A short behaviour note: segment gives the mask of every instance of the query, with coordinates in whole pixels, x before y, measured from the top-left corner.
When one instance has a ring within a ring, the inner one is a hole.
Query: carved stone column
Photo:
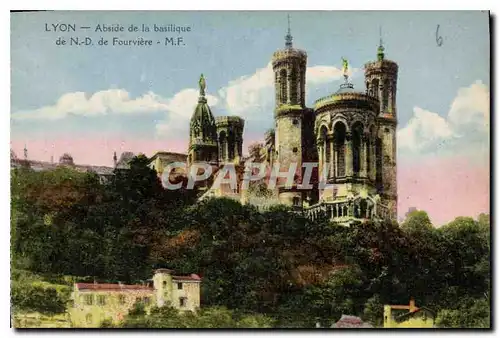
[[[236,139],[235,138],[234,145],[234,160],[240,159],[239,158],[240,154],[239,153],[239,145],[238,147],[239,141]]]
[[[333,155],[333,168],[332,168],[334,175],[332,175],[336,178],[339,177],[338,160],[338,152],[337,145],[334,138],[333,137],[332,142],[334,150]]]
[[[329,142],[330,148],[329,146],[330,156],[330,162],[329,173],[330,173],[329,177],[335,177],[335,171],[334,162],[335,164],[334,157],[334,142],[333,137],[329,137]]]
[[[352,137],[352,133],[347,131],[346,136],[345,160],[345,164],[346,176],[349,177],[353,176],[353,156]]]
[[[319,162],[318,169],[320,177],[322,174],[323,166],[324,159],[323,156],[323,143],[321,139],[318,139],[317,141],[319,145],[318,146],[318,160]],[[320,179],[322,178],[321,176],[320,178]]]

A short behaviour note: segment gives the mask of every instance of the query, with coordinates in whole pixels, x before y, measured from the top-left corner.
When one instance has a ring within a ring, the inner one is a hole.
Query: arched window
[[[383,157],[382,150],[382,143],[381,141],[378,137],[376,140],[376,155],[375,153],[376,159],[376,184],[377,190],[380,194],[383,188],[382,183],[383,185],[382,178],[382,155]]]
[[[331,157],[330,144],[331,140],[329,140],[327,135],[325,134],[323,140],[323,150],[325,155],[324,157],[325,161],[325,165],[328,171],[328,177],[333,176],[334,171],[331,165]],[[326,129],[325,132],[326,133]]]
[[[235,138],[234,134],[232,130],[230,130],[228,136],[228,141],[227,139],[228,147],[228,159],[230,160],[234,159],[235,155],[235,151],[234,153],[235,147]]]
[[[337,177],[341,177],[345,176],[345,148],[346,128],[345,124],[341,122],[337,122],[334,127],[334,139],[336,152],[335,175]]]
[[[282,69],[280,72],[280,81],[279,79],[280,87],[280,102],[283,103],[287,103],[287,98],[288,100],[287,93],[287,81],[286,76],[287,78],[287,73],[285,69]]]
[[[227,158],[227,137],[225,131],[221,131],[219,135],[219,156],[220,160],[226,160]]]
[[[325,165],[328,165],[327,152],[328,154],[327,147],[327,128],[323,125],[320,129],[320,142],[319,140],[321,154],[320,152],[319,156],[320,154],[320,166],[323,173],[326,168]]]
[[[372,82],[372,86],[371,95],[377,98],[379,98],[379,81],[378,79],[374,79]]]
[[[357,122],[353,125],[352,139],[353,155],[353,170],[356,175],[360,172],[362,163],[361,162],[362,137],[363,131],[363,126],[361,123]]]
[[[291,104],[297,104],[297,75],[298,71],[296,67],[294,67],[290,75],[290,87],[291,89],[290,94],[290,98]]]
[[[279,79],[278,72],[275,72],[275,80],[274,78],[275,84],[275,96],[276,104],[278,105],[281,100],[281,91],[279,85]]]
[[[368,211],[368,206],[367,201],[363,199],[364,200],[361,200],[359,205],[360,209],[360,218],[369,218]]]
[[[372,160],[372,156],[374,156],[372,148],[375,136],[375,127],[371,125],[369,133],[369,139],[368,139],[366,144],[367,158],[367,164],[366,162],[367,170],[367,174],[369,178],[370,176],[370,171],[372,170],[372,166],[371,162]]]

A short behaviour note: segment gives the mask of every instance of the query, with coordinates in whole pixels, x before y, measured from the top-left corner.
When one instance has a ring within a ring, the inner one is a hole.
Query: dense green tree
[[[95,174],[77,172],[67,167],[45,172],[35,172],[24,168],[12,171],[11,188],[11,257],[13,266],[46,275],[72,275],[79,279],[131,283],[150,278],[153,269],[159,267],[173,268],[180,274],[198,273],[202,278],[202,309],[194,314],[180,314],[169,308],[156,309],[148,315],[134,310],[125,321],[125,327],[313,327],[317,321],[328,327],[343,314],[360,315],[376,325],[380,325],[383,304],[406,304],[410,297],[415,297],[418,306],[424,305],[438,312],[440,326],[469,327],[489,323],[489,307],[484,303],[490,292],[490,221],[488,215],[481,215],[477,220],[461,217],[440,228],[433,227],[425,211],[414,212],[400,225],[388,222],[368,222],[345,227],[331,224],[325,219],[311,221],[288,207],[276,206],[265,212],[231,199],[215,198],[196,203],[197,191],[183,189],[172,191],[163,189],[155,171],[149,168],[147,158],[139,156],[133,159],[129,170],[118,170],[110,183],[102,185]],[[33,302],[37,302],[41,311],[59,311],[57,300],[50,304],[43,300],[51,291],[14,285],[15,308],[20,309],[36,308]],[[470,321],[464,319],[462,313],[468,313]]]
[[[383,309],[384,305],[379,295],[375,294],[366,301],[364,309],[362,318],[366,321],[371,323],[375,327],[383,327]]]
[[[53,314],[64,313],[66,310],[69,299],[69,292],[63,293],[59,292],[54,288],[50,287],[46,287],[14,282],[16,283],[11,283],[11,305],[16,312],[38,312],[51,315]]]
[[[466,298],[465,298],[460,301],[459,306],[455,309],[444,309],[438,312],[436,319],[436,326],[443,328],[490,328],[491,324],[490,314],[491,312],[489,299],[485,298],[481,299]]]

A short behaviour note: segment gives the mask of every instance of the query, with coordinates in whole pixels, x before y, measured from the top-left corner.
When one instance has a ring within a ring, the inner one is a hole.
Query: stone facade
[[[286,36],[285,48],[277,50],[272,56],[275,93],[274,126],[265,134],[265,142],[259,152],[252,155],[249,161],[262,162],[281,172],[294,171],[294,184],[285,185],[286,179],[278,179],[275,193],[268,194],[271,200],[295,207],[311,218],[328,217],[331,221],[347,225],[372,219],[386,219],[397,220],[397,186],[396,139],[397,117],[396,99],[398,66],[395,62],[386,59],[383,46],[379,46],[376,60],[365,65],[365,89],[357,92],[348,80],[347,70],[348,64],[344,59],[344,73],[345,81],[336,92],[315,101],[313,108],[305,107],[305,96],[307,52],[293,47],[290,30]],[[234,116],[213,118],[205,99],[205,82],[203,76],[200,80],[200,99],[191,121],[190,141],[188,164],[194,163],[195,158],[211,162],[216,167],[232,162],[237,166],[244,166],[241,149],[243,138],[244,120]],[[245,203],[262,199],[262,196],[253,196],[251,192],[242,192],[239,188],[241,182],[239,178],[237,189],[212,189],[208,187],[204,196],[229,196],[239,198]],[[300,188],[305,171],[303,164],[307,162],[318,163],[311,175],[312,188],[305,190]]]
[[[158,176],[161,177],[164,171],[168,165],[178,162],[182,163],[186,163],[187,159],[187,155],[186,154],[171,152],[156,152],[149,160],[149,167],[157,172]],[[173,174],[185,174],[185,171],[180,168],[175,168],[176,172]]]
[[[217,116],[215,119],[216,123],[218,143],[218,155],[219,163],[223,164],[226,163],[231,163],[238,164],[241,162],[243,154],[243,140],[244,120],[237,116]]]
[[[275,74],[275,90],[276,94],[274,155],[269,155],[269,146],[266,141],[266,158],[287,170],[291,163],[318,162],[318,169],[312,179],[317,182],[323,179],[329,186],[324,188],[319,185],[309,191],[280,188],[280,202],[294,206],[298,202],[309,217],[314,218],[325,216],[338,223],[350,224],[354,221],[363,221],[367,219],[396,219],[397,194],[396,167],[396,131],[397,123],[396,94],[398,67],[396,63],[385,59],[384,48],[380,45],[377,56],[377,60],[366,64],[365,80],[366,88],[363,92],[356,91],[345,73],[345,81],[336,92],[331,95],[316,100],[313,109],[305,107],[305,72],[307,60],[306,52],[293,48],[290,32],[286,38],[285,48],[273,53],[272,63]],[[299,172],[296,178],[302,178]]]

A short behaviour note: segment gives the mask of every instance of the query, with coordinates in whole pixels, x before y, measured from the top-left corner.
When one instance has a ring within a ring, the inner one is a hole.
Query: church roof
[[[215,120],[205,97],[204,96],[199,98],[198,103],[195,109],[191,119],[191,123],[198,120],[201,125],[209,124],[213,124],[215,127]]]
[[[293,47],[293,37],[291,33],[290,20],[290,16],[288,16],[288,29],[287,33],[285,37],[285,47],[274,52],[272,59],[273,66],[281,62],[285,62],[290,59],[293,58],[302,60],[302,62],[306,63],[307,53],[303,50]]]
[[[190,134],[191,140],[194,140],[197,144],[201,139],[202,141],[216,142],[217,138],[216,131],[216,125],[214,117],[208,104],[205,94],[206,83],[202,73],[200,80],[200,95],[197,106],[196,106],[190,121]]]
[[[172,161],[170,160],[185,161],[187,158],[187,154],[181,153],[160,151],[156,153],[150,158],[150,162],[156,159],[156,158],[160,158],[161,160]]]
[[[334,93],[325,97],[323,97],[315,101],[315,108],[316,113],[325,109],[329,107],[330,108],[333,106],[344,106],[344,105],[360,107],[364,107],[373,111],[378,111],[378,107],[379,103],[377,98],[370,96],[364,92],[356,91],[351,83],[346,82],[346,83],[341,84],[339,89]]]
[[[348,84],[349,85],[341,85],[339,89],[337,90],[335,94],[351,93],[355,93],[357,92],[352,85]]]
[[[152,291],[155,289],[151,286],[147,285],[131,285],[121,284],[99,283],[76,283],[76,287],[78,290],[111,291],[120,291],[141,290]]]
[[[120,169],[128,169],[130,168],[129,164],[131,161],[135,156],[134,152],[126,151],[121,154],[119,159],[117,162],[116,167]]]

